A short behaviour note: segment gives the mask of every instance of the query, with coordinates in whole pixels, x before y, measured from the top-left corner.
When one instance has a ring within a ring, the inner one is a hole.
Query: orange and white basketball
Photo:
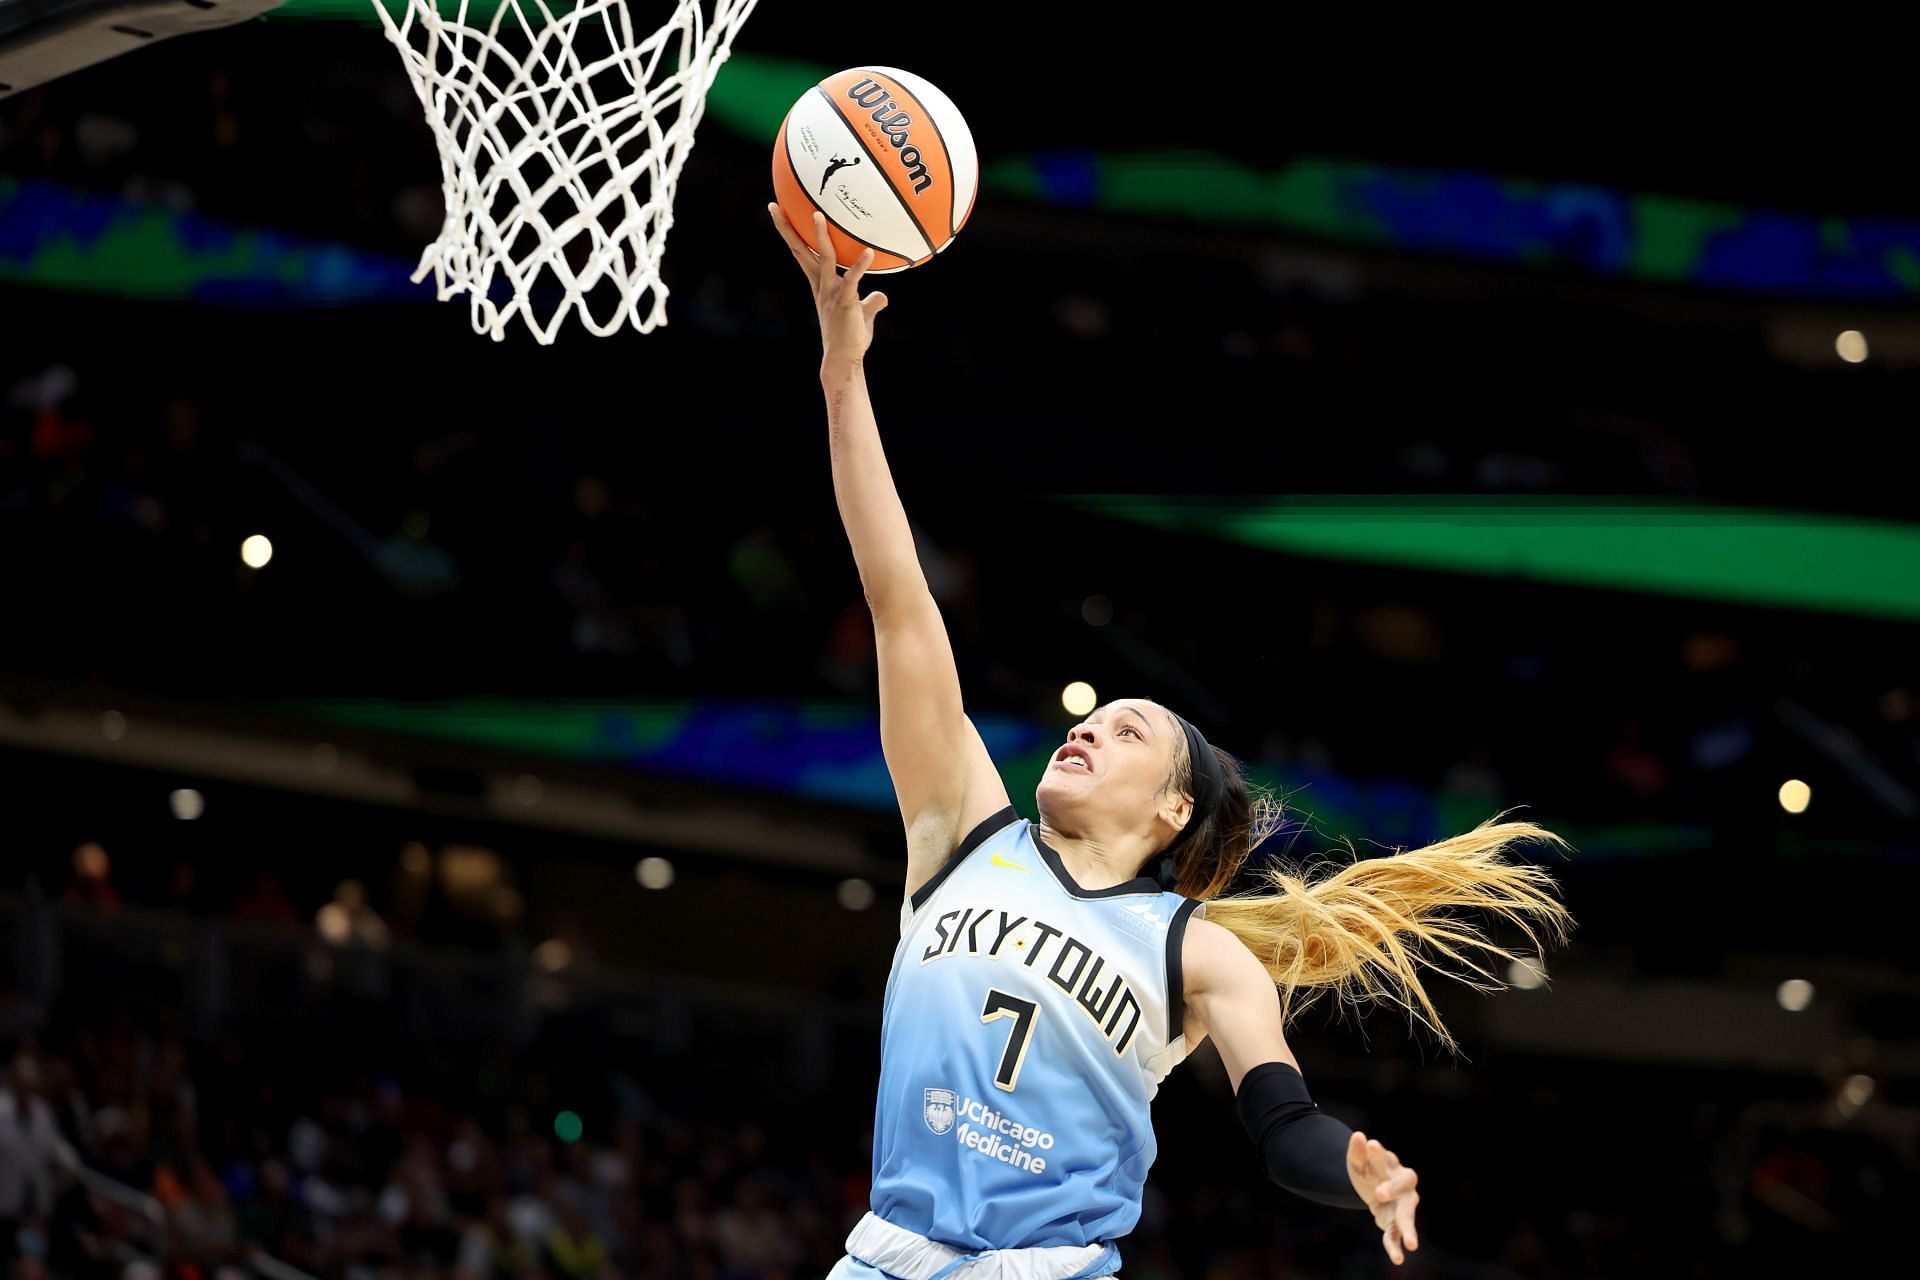
[[[978,187],[979,163],[971,132],[949,97],[923,78],[891,67],[861,67],[828,76],[796,102],[781,125],[774,148],[772,171],[777,201],[805,243],[814,244],[814,210],[824,211],[839,265],[851,266],[866,246],[875,250],[871,273],[897,272],[927,262],[948,246],[970,215]]]

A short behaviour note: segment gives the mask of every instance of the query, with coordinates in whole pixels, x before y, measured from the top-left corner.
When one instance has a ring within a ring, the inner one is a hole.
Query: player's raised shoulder
[[[1220,925],[1200,917],[1189,921],[1182,946],[1182,968],[1185,992],[1189,997],[1197,993],[1245,987],[1272,987],[1272,979],[1264,965],[1238,937]]]

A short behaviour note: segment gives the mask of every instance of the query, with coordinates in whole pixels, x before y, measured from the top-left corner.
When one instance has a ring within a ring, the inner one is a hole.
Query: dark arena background
[[[812,300],[767,222],[770,144],[788,103],[823,75],[871,61],[925,74],[966,112],[983,161],[977,212],[939,261],[892,278],[867,366],[880,427],[975,717],[1022,814],[1069,725],[1068,685],[1174,705],[1288,800],[1291,823],[1255,859],[1336,860],[1422,844],[1514,807],[1572,842],[1550,864],[1579,929],[1495,994],[1438,983],[1459,1059],[1393,1009],[1312,1008],[1289,1032],[1317,1100],[1420,1171],[1420,1250],[1393,1268],[1366,1216],[1317,1207],[1266,1182],[1210,1050],[1170,1077],[1153,1109],[1162,1147],[1122,1272],[1131,1279],[1873,1276],[1901,1269],[1920,1191],[1920,637],[1919,188],[1892,77],[1786,42],[1763,59],[1549,36],[1105,6],[976,5],[942,23],[897,7],[762,5],[741,30],[681,177],[664,262],[670,324],[652,333],[490,341],[408,275],[441,223],[440,165],[418,101],[368,2],[292,0],[240,24],[164,40],[0,96],[0,1234],[9,1277],[778,1280],[825,1275],[867,1199],[882,990],[896,933],[905,848],[879,744],[873,631],[831,491]],[[0,0],[0,56],[50,10]]]

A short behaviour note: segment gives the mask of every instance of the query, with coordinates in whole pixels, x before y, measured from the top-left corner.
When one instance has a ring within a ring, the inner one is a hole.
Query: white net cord
[[[675,0],[671,19],[637,38],[626,0],[582,0],[571,8],[538,0],[460,0],[456,15],[443,19],[432,0],[387,0],[406,9],[397,22],[381,0],[372,0],[391,42],[398,47],[435,137],[441,161],[446,217],[439,237],[424,250],[414,281],[432,271],[440,301],[467,292],[475,330],[501,340],[517,315],[543,344],[549,344],[571,311],[596,336],[608,336],[627,323],[644,334],[666,321],[667,288],[659,275],[676,187],[715,76],[728,58],[734,36],[758,0],[712,0],[712,21],[705,18],[705,0]]]

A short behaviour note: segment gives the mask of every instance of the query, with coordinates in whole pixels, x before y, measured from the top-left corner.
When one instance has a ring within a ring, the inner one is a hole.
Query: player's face
[[[1142,830],[1174,811],[1184,811],[1183,797],[1173,789],[1161,790],[1172,770],[1182,732],[1170,711],[1146,699],[1123,699],[1099,707],[1069,732],[1065,743],[1055,751],[1036,791],[1037,804],[1049,822],[1067,832],[1111,835],[1118,831]]]

